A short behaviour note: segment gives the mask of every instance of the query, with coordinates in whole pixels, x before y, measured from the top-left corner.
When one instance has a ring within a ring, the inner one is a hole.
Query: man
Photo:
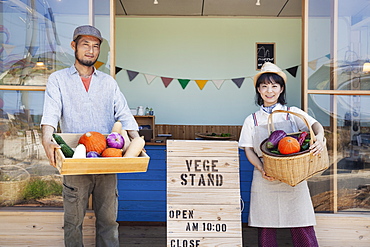
[[[100,46],[103,41],[100,31],[93,26],[86,25],[75,28],[71,45],[75,55],[75,62],[73,66],[57,71],[50,75],[46,88],[43,115],[41,122],[43,136],[42,141],[45,151],[51,165],[56,166],[54,154],[55,149],[60,147],[51,141],[59,122],[61,131],[67,133],[85,133],[89,131],[96,131],[105,134],[109,133],[117,120],[121,121],[123,128],[127,130],[131,138],[138,137],[138,126],[129,108],[125,98],[114,79],[110,76],[95,69],[94,65],[99,56]],[[64,175],[63,180],[64,224],[64,238],[65,246],[83,246],[82,226],[90,194],[93,198],[93,206],[96,218],[96,246],[119,246],[118,233],[118,225],[116,221],[117,211],[117,183],[116,174],[102,174],[98,175]]]

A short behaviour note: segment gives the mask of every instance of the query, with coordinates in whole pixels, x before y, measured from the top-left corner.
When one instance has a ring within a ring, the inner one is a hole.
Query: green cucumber
[[[57,144],[61,145],[59,144],[66,144],[66,143],[60,135],[54,134],[53,135],[54,140],[58,143]]]
[[[74,153],[73,149],[68,146],[68,145],[64,143],[60,143],[62,144],[59,144],[61,148],[61,150],[66,158],[72,158],[72,157]]]

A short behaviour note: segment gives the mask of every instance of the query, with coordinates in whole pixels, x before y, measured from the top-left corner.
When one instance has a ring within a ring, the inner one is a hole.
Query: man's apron
[[[260,171],[255,168],[253,174],[253,178],[251,190],[251,198],[249,218],[249,226],[259,227],[284,228],[311,226],[316,224],[314,212],[306,180],[293,187],[277,180],[273,181],[269,181],[263,178]],[[259,147],[262,141],[269,137],[267,125],[262,126],[255,126],[255,130],[253,138],[254,149],[258,156],[263,157]],[[297,132],[294,121],[290,120],[288,114],[286,120],[274,124],[276,130],[283,130],[287,133],[292,133]]]

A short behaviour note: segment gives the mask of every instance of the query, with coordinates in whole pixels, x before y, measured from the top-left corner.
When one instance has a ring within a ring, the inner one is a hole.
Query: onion
[[[113,148],[122,149],[124,145],[124,139],[122,135],[116,132],[112,132],[112,133],[108,135],[106,139],[107,141],[107,146],[111,148]]]
[[[95,151],[91,151],[87,153],[86,156],[88,158],[96,158],[100,157],[99,153]]]

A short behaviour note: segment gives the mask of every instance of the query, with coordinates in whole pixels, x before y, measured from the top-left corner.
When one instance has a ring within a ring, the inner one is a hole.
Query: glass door
[[[313,0],[306,0],[305,4],[304,23],[304,47],[305,53],[303,62],[304,80],[303,104],[306,110],[324,126],[327,140],[328,151],[330,156],[330,166],[328,170],[309,181],[313,201],[316,212],[365,211],[370,211],[370,72],[367,66],[369,61],[370,25],[370,2],[365,0],[333,0],[329,1]]]

